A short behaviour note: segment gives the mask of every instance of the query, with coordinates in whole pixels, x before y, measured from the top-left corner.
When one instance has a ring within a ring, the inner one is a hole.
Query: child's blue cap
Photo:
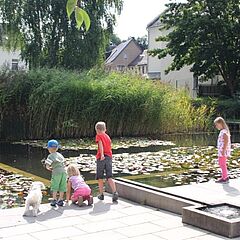
[[[51,139],[53,140],[50,140],[48,141],[47,148],[59,148],[60,146],[57,140]]]

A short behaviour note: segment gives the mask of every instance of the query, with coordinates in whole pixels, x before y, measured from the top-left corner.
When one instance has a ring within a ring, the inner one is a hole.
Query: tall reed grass
[[[183,91],[177,91],[166,85],[141,78],[130,74],[110,73],[106,73],[101,70],[92,70],[88,72],[79,73],[53,69],[39,69],[26,72],[2,72],[0,75],[0,108],[1,112],[0,123],[0,139],[36,139],[53,137],[64,138],[76,138],[94,135],[94,125],[98,120],[106,121],[109,132],[111,136],[156,136],[163,133],[203,131],[207,130],[212,116],[212,110],[203,105],[199,107],[192,107],[191,100]]]

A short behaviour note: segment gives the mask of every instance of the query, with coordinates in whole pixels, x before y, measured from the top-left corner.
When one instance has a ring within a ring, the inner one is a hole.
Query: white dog
[[[28,196],[26,197],[25,206],[25,211],[23,215],[24,216],[32,216],[36,217],[38,213],[39,209],[42,199],[42,194],[41,190],[46,188],[42,182],[33,182],[30,188]]]

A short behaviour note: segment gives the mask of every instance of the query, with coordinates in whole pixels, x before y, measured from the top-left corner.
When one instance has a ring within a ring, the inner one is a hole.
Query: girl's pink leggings
[[[83,200],[87,200],[90,196],[91,192],[91,189],[88,187],[85,188],[82,188],[78,189],[75,191],[74,192],[72,196],[71,195],[71,200],[74,202],[76,202],[81,195],[83,198]]]
[[[228,178],[227,162],[227,157],[223,156],[224,157],[219,157],[218,160],[220,167],[222,171],[222,179],[224,179],[224,180]]]

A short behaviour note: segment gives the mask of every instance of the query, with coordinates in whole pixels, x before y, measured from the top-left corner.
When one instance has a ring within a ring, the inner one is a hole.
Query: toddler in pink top
[[[88,201],[88,205],[92,205],[93,203],[93,198],[91,194],[91,190],[89,186],[86,183],[80,174],[80,172],[76,165],[69,165],[67,169],[67,172],[69,177],[67,187],[67,194],[66,199],[67,197],[67,201],[72,200],[73,203],[77,203],[80,207],[86,199]],[[71,197],[71,192],[73,188],[74,192]]]
[[[227,166],[227,160],[229,156],[230,158],[231,149],[231,145],[230,132],[228,127],[224,119],[220,117],[219,117],[215,119],[214,123],[217,129],[220,130],[217,143],[218,153],[218,160],[222,173],[222,177],[218,180],[215,182],[220,183],[227,183],[229,180]]]

